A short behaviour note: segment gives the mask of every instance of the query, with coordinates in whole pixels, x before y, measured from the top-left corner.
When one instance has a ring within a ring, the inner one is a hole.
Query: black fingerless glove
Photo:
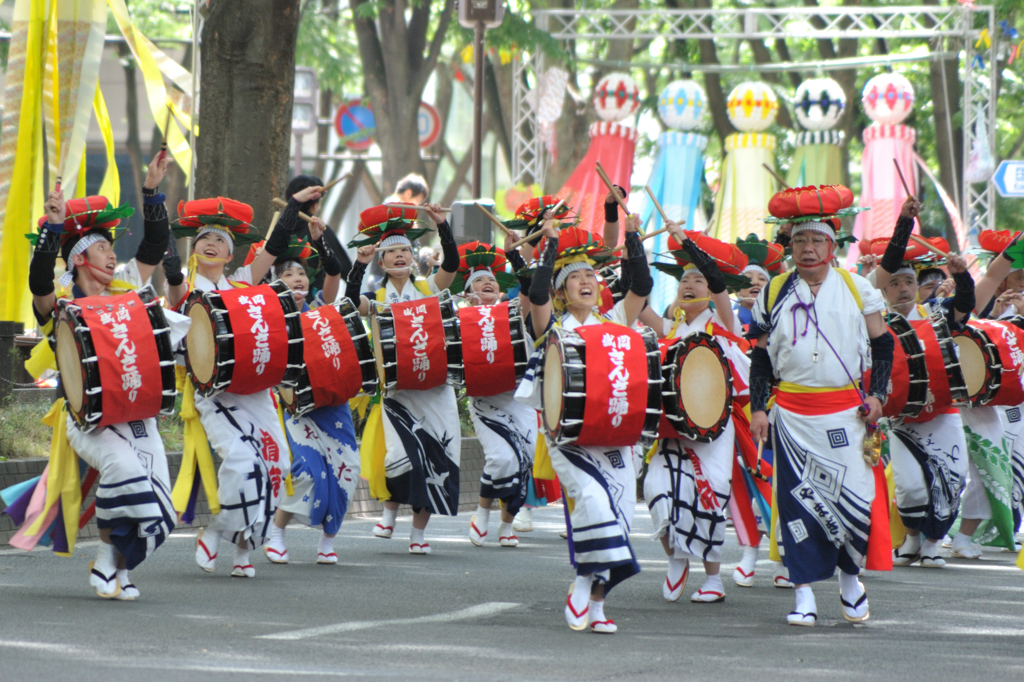
[[[550,300],[550,288],[558,246],[558,238],[547,240],[544,252],[541,255],[540,263],[534,273],[529,290],[529,299],[533,305],[546,305]]]
[[[289,199],[287,206],[282,211],[274,230],[269,239],[267,239],[264,248],[266,252],[276,257],[280,256],[286,252],[292,237],[298,226],[299,215],[301,204],[293,198]]]
[[[167,283],[171,286],[178,286],[182,284],[184,280],[184,275],[182,272],[182,263],[176,247],[175,241],[170,239],[165,255],[163,257],[162,264]]]
[[[749,377],[749,388],[751,412],[767,412],[772,388],[774,381],[774,374],[770,356],[767,350],[755,345],[751,352],[751,363]]]
[[[969,272],[965,271],[960,273],[953,273],[952,278],[955,283],[955,289],[953,299],[953,306],[956,311],[967,314],[971,313],[976,306],[975,284],[973,278]]]
[[[170,239],[170,231],[167,211],[164,204],[165,195],[156,190],[143,187],[143,196],[144,235],[135,255],[137,261],[144,264],[155,266],[161,262],[167,250]]]
[[[40,232],[29,268],[29,289],[34,296],[47,296],[55,292],[54,279],[54,271],[60,250],[60,237],[63,231],[63,224],[46,224]]]
[[[879,399],[884,404],[887,397],[893,362],[894,348],[895,343],[891,334],[887,332],[870,340],[870,345],[872,358],[871,377],[868,394]]]
[[[322,235],[313,244],[318,253],[321,266],[327,276],[340,276],[341,272],[341,265],[337,257]]]
[[[791,242],[791,238],[789,234],[784,233],[780,230],[776,233],[774,241],[785,248],[789,247]]]
[[[914,225],[914,218],[899,216],[892,236],[879,265],[889,273],[894,273],[901,267]]]
[[[636,232],[627,232],[625,238],[625,244],[627,252],[627,265],[630,278],[628,290],[641,297],[649,296],[653,287],[653,281],[645,252],[641,240]],[[626,267],[622,270],[625,274]]]
[[[436,226],[442,250],[442,261],[439,268],[449,273],[453,273],[457,271],[459,266],[460,260],[457,247],[454,236],[449,223],[446,220]]]
[[[345,296],[358,306],[360,300],[362,281],[367,267],[366,263],[357,260],[352,266],[346,279],[346,287]]]
[[[698,269],[707,281],[709,290],[713,294],[719,294],[726,290],[726,286],[725,279],[714,260],[697,246],[690,238],[682,243],[683,248],[687,253],[691,261]]]

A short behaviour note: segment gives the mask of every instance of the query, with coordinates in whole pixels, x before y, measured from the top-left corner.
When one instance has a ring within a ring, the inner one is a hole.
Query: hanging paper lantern
[[[898,124],[905,120],[912,110],[915,96],[914,90],[910,82],[903,76],[897,73],[884,73],[870,79],[865,85],[862,96],[862,103],[866,114],[871,120],[885,124]]]
[[[707,96],[699,84],[692,80],[677,80],[668,84],[659,97],[658,113],[668,127],[678,130],[691,130],[699,126],[707,110]]]
[[[817,78],[803,81],[798,88],[793,102],[796,119],[804,129],[813,131],[829,129],[836,125],[846,108],[847,100],[845,93],[839,83],[829,78]]]
[[[757,132],[765,130],[775,121],[779,107],[778,100],[775,94],[767,84],[760,82],[744,82],[734,88],[730,94],[727,103],[728,117],[735,128],[742,132]]]
[[[621,121],[637,111],[640,104],[640,97],[637,83],[626,73],[612,73],[601,79],[595,89],[593,101],[597,115],[603,120],[613,122]]]

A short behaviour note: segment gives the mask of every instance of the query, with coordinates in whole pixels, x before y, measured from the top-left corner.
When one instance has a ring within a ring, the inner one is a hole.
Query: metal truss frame
[[[964,158],[961,188],[955,188],[963,221],[970,231],[995,228],[995,190],[990,182],[971,184],[965,181],[970,150],[986,141],[977,136],[977,123],[985,121],[991,154],[995,158],[996,104],[993,94],[996,90],[995,41],[977,50],[975,46],[985,28],[992,37],[996,36],[995,10],[992,6],[842,7],[717,10],[601,10],[559,9],[533,11],[537,26],[559,40],[705,39],[724,40],[771,40],[791,38],[842,39],[912,38],[926,41],[942,38],[960,38],[964,49],[961,67]],[[538,77],[545,70],[543,55],[535,51],[518,53],[513,70],[513,181],[543,183],[547,164],[544,144],[537,132],[537,103],[529,98],[528,76]],[[750,70],[759,71],[758,65],[751,65]]]

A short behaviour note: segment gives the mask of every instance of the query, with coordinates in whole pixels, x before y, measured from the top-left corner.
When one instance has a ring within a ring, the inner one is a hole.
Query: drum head
[[[727,379],[718,356],[711,349],[704,347],[696,347],[691,350],[684,359],[678,375],[679,391],[686,415],[698,426],[705,429],[715,426],[722,419],[722,411],[728,396]],[[697,388],[699,390],[683,390]]]
[[[190,307],[188,312],[191,322],[186,338],[186,345],[190,367],[194,378],[201,383],[208,383],[212,381],[216,370],[216,341],[213,321],[208,310],[203,305],[195,304]]]
[[[278,386],[278,393],[282,403],[285,408],[292,408],[295,402],[295,393],[292,387]]]
[[[386,385],[384,367],[384,362],[382,346],[380,338],[380,329],[379,318],[375,315],[371,315],[371,330],[373,345],[373,349],[379,385],[382,391],[384,390]]]
[[[953,338],[959,350],[960,365],[967,388],[968,394],[972,398],[980,393],[985,387],[987,360],[981,348],[969,335],[959,335]]]
[[[56,334],[56,358],[58,370],[70,411],[80,414],[84,401],[84,388],[80,353],[71,324],[65,320],[61,320],[58,324]]]
[[[545,358],[544,371],[542,381],[544,421],[549,433],[557,433],[559,429],[562,410],[562,395],[563,387],[562,362],[561,354],[552,346],[548,348]]]

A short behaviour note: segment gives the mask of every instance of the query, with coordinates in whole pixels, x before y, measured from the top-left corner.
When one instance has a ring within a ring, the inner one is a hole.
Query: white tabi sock
[[[589,621],[592,623],[597,622],[601,622],[606,620],[603,610],[604,601],[597,601],[591,600],[589,603]]]
[[[743,554],[738,566],[747,574],[754,572],[759,553],[759,549],[757,546],[743,547]]]
[[[719,574],[707,575],[704,583],[700,590],[704,591],[710,591],[722,593],[724,594],[724,587],[720,573]]]
[[[684,558],[677,558],[671,555],[668,559],[668,567],[667,576],[668,580],[671,585],[676,585],[679,581],[686,569],[688,564],[688,560]]]
[[[392,510],[385,508],[383,511],[383,515],[380,524],[381,526],[395,528],[398,510]]]
[[[280,547],[284,546],[285,532],[286,528],[280,528],[272,522],[269,537],[269,543],[275,547]]]
[[[850,574],[845,572],[840,569],[838,578],[842,597],[849,603],[854,604],[859,599],[863,592],[859,579],[859,574]]]
[[[421,545],[425,543],[425,529],[418,529],[414,527],[411,529],[410,540],[410,544],[419,544]]]
[[[901,555],[913,555],[918,553],[921,548],[921,541],[922,535],[913,536],[908,533],[904,541],[898,550]]]
[[[250,566],[249,551],[248,547],[244,549],[236,545],[234,559],[234,565],[239,566]]]
[[[923,557],[939,557],[939,545],[940,541],[937,540],[925,539],[921,545],[920,552]]]
[[[816,613],[816,602],[814,594],[810,586],[806,586],[796,588],[795,593],[795,607],[794,612],[804,614]]]
[[[491,510],[489,507],[478,506],[476,513],[476,518],[475,525],[482,535],[488,531],[489,517]]]
[[[959,532],[954,536],[952,545],[954,548],[961,547],[971,547],[972,543],[972,536]]]
[[[333,544],[334,538],[322,535],[319,541],[317,550],[319,554],[323,554],[328,555],[334,552]]]
[[[93,568],[106,576],[110,576],[116,574],[116,552],[113,545],[100,541],[97,556]]]
[[[575,580],[571,601],[574,608],[578,614],[585,608],[590,600],[593,578],[593,574],[577,576]]]

